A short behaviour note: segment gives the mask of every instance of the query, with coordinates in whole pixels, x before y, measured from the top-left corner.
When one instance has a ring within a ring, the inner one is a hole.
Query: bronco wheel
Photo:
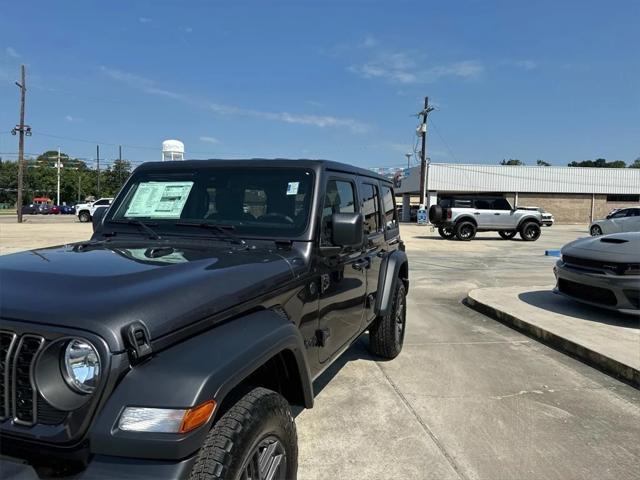
[[[260,387],[252,390],[244,396],[226,412],[210,431],[199,453],[190,475],[190,480],[244,480],[285,480],[297,477],[297,437],[295,425],[289,405],[281,395],[273,391]]]
[[[528,222],[521,226],[520,230],[520,234],[521,238],[525,241],[533,241],[537,240],[540,236],[541,232],[540,226],[536,223],[532,222]]]
[[[441,237],[445,239],[451,239],[455,236],[455,232],[453,228],[453,227],[438,227],[438,232]]]
[[[91,215],[86,211],[81,211],[79,215],[79,221],[85,223],[90,221],[91,219]]]
[[[501,237],[506,240],[508,240],[514,238],[517,233],[516,231],[506,231],[502,230],[498,232]]]
[[[398,279],[396,285],[391,308],[388,314],[384,316],[380,316],[373,321],[369,328],[369,350],[374,354],[381,357],[389,359],[395,358],[402,350],[405,332],[406,322],[406,289],[402,280]]]
[[[591,227],[590,232],[591,236],[598,236],[603,234],[601,227],[597,225],[595,225]]]
[[[458,240],[464,241],[468,241],[472,240],[475,236],[477,231],[476,227],[473,222],[467,221],[462,221],[456,225],[455,230],[455,234]]]

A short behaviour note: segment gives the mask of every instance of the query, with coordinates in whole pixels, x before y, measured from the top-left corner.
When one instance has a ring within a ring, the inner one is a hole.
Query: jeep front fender
[[[380,268],[379,279],[375,308],[376,315],[381,316],[387,315],[392,305],[394,292],[398,281],[404,281],[407,292],[409,287],[408,270],[408,259],[406,253],[400,250],[395,250],[389,254],[384,258]]]
[[[185,434],[149,433],[123,431],[118,429],[117,423],[122,412],[126,406],[138,406],[164,408],[190,408],[213,398],[219,406],[230,391],[272,357],[284,351],[291,352],[297,364],[305,406],[313,406],[313,389],[302,337],[294,324],[270,310],[263,310],[230,321],[160,352],[145,362],[133,367],[115,388],[99,413],[90,431],[91,453],[126,457],[179,459],[187,457],[200,448],[209,429],[210,424]]]

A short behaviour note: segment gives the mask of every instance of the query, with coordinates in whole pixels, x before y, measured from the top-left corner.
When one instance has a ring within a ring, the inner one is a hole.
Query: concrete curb
[[[636,388],[640,388],[640,370],[609,357],[597,351],[563,337],[508,313],[504,312],[473,297],[473,291],[467,295],[466,304],[475,310],[525,334],[557,350],[570,355],[606,373],[616,377],[630,384]]]

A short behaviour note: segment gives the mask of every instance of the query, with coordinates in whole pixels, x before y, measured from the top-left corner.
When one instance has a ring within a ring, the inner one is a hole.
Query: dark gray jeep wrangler
[[[313,381],[367,329],[372,353],[390,359],[401,353],[405,328],[408,262],[400,236],[391,182],[369,171],[334,162],[299,160],[211,160],[144,164],[135,171],[112,204],[94,214],[94,233],[90,241],[0,256],[0,383],[1,447],[0,470],[4,478],[68,477],[86,479],[112,478],[269,479],[297,477],[297,435],[290,405],[313,407]],[[56,286],[33,294],[36,285]]]

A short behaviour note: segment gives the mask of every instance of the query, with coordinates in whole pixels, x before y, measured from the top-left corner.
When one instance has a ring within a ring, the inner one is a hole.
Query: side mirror
[[[109,208],[105,206],[103,207],[98,207],[95,211],[92,217],[92,221],[93,231],[95,232],[98,228],[102,222],[103,219],[108,209]]]
[[[362,245],[364,237],[363,230],[363,215],[359,213],[338,213],[332,215],[332,243],[343,248],[350,247],[358,247]]]

